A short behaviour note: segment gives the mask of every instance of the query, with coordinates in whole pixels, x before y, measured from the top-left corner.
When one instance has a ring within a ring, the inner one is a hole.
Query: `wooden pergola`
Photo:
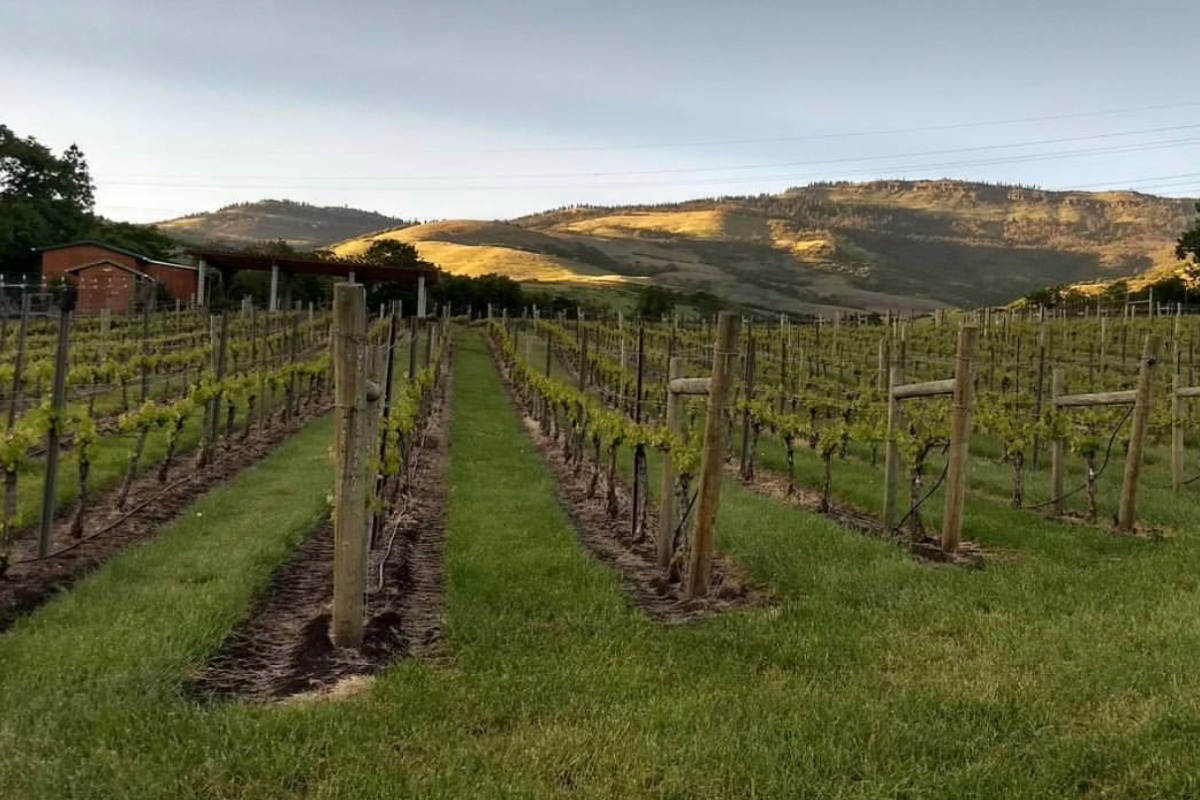
[[[419,296],[424,297],[426,286],[436,282],[439,274],[436,269],[411,268],[375,263],[340,262],[315,259],[252,254],[214,249],[193,249],[188,252],[197,259],[198,271],[197,302],[201,305],[207,305],[207,273],[211,270],[219,271],[226,286],[234,272],[245,270],[271,273],[268,310],[273,311],[279,310],[279,275],[317,275],[341,278],[350,283],[395,283],[417,287]]]

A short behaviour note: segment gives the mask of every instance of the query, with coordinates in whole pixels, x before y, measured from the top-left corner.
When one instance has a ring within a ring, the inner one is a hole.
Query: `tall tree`
[[[55,244],[84,236],[92,229],[93,221],[94,188],[83,152],[73,144],[59,156],[32,137],[21,138],[5,125],[0,125],[0,272],[19,273],[36,271],[38,260],[33,248]]]
[[[1200,281],[1200,200],[1196,204],[1197,217],[1192,224],[1178,239],[1175,253],[1177,258],[1188,261],[1185,271],[1188,282],[1194,285]]]
[[[408,268],[435,268],[432,264],[422,260],[415,246],[409,243],[393,239],[375,239],[360,257],[353,259],[361,262]]]

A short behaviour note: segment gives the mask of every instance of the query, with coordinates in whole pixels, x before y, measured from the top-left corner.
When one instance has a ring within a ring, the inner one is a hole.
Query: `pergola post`
[[[273,262],[271,268],[270,290],[268,310],[272,312],[278,311],[278,296],[279,268],[277,264]]]
[[[207,265],[204,258],[198,259],[197,277],[196,304],[199,308],[207,305],[206,300],[206,275]]]

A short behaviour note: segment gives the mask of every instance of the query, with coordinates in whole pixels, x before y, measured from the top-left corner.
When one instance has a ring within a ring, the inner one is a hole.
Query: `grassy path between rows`
[[[891,545],[846,534],[827,522],[728,485],[719,542],[779,597],[775,604],[668,630],[629,606],[614,574],[581,553],[539,458],[524,436],[477,336],[460,336],[455,382],[447,553],[446,664],[399,663],[360,694],[338,700],[266,707],[234,703],[205,709],[179,697],[179,683],[216,646],[287,549],[319,514],[330,482],[327,421],[312,425],[257,467],[201,500],[192,514],[152,543],[129,552],[0,639],[0,796],[7,798],[546,797],[999,797],[1184,795],[1197,792],[1193,755],[1200,743],[1200,549],[1192,539],[1126,544],[1084,532],[1063,534],[1058,547],[974,572],[916,564]]]

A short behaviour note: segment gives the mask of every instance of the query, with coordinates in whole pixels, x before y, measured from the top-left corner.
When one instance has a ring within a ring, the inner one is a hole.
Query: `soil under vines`
[[[439,659],[443,587],[444,528],[447,494],[445,479],[449,441],[451,382],[451,352],[447,352],[442,374],[414,453],[410,475],[388,503],[389,512],[370,556],[367,583],[367,623],[361,648],[335,649],[329,637],[333,583],[333,530],[328,520],[313,530],[278,568],[245,619],[238,623],[208,664],[185,687],[186,694],[205,701],[239,698],[267,702],[334,692],[403,658]]]
[[[133,480],[124,510],[117,508],[119,485],[99,495],[88,506],[83,538],[73,538],[70,529],[76,506],[64,509],[57,515],[51,529],[50,556],[38,560],[36,531],[26,531],[13,548],[13,562],[0,582],[0,632],[8,629],[18,618],[35,610],[131,545],[152,538],[200,496],[262,459],[306,422],[327,412],[330,406],[324,401],[303,406],[291,423],[253,432],[245,439],[216,445],[213,462],[202,468],[194,467],[194,454],[178,456],[166,483],[158,482],[156,465],[148,465]]]
[[[628,595],[635,605],[656,621],[665,624],[679,624],[697,620],[708,614],[766,602],[766,595],[751,585],[732,560],[719,554],[714,560],[709,595],[703,598],[690,598],[682,581],[669,579],[657,565],[657,516],[652,503],[648,503],[644,533],[636,539],[632,529],[633,508],[631,487],[619,476],[615,478],[616,514],[610,516],[607,505],[607,479],[601,476],[602,488],[589,498],[594,464],[569,462],[564,454],[562,445],[543,433],[537,420],[530,416],[515,396],[506,371],[497,358],[497,364],[508,390],[510,402],[522,420],[525,430],[554,477],[557,499],[570,518],[581,545],[597,560],[616,570]]]
[[[893,542],[908,549],[916,559],[938,563],[948,563],[969,568],[983,568],[987,554],[976,542],[964,540],[955,554],[948,554],[943,551],[938,538],[925,531],[887,531],[878,517],[833,500],[827,509],[822,509],[822,497],[820,492],[795,485],[789,494],[787,477],[755,465],[753,477],[742,483],[746,488],[762,496],[827,517],[843,528],[860,534]],[[726,469],[729,474],[737,476],[737,467],[735,463]]]

